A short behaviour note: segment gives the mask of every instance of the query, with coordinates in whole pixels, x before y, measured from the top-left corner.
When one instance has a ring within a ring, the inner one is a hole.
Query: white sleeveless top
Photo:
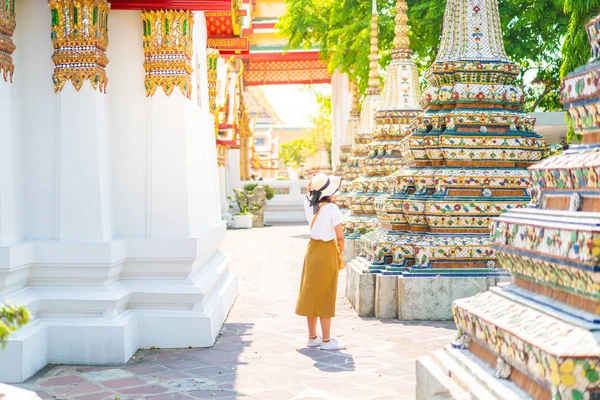
[[[311,230],[310,237],[315,240],[330,241],[336,238],[334,227],[342,223],[342,214],[337,205],[330,203],[321,206],[321,209]],[[304,206],[307,220],[310,226],[314,215],[313,209],[310,205],[310,201],[305,198]]]

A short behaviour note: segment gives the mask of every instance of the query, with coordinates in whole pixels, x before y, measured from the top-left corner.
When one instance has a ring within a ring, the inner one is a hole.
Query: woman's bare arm
[[[344,250],[345,243],[344,242],[344,236],[343,234],[342,225],[340,224],[334,227],[334,228],[338,245],[341,254]]]

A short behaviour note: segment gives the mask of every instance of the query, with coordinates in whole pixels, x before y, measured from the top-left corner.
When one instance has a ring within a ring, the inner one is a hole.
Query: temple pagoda
[[[335,174],[343,178],[341,189],[336,196],[336,203],[340,208],[344,214],[349,212],[349,201],[348,194],[350,193],[352,181],[357,177],[356,171],[351,171],[349,167],[350,158],[352,157],[352,150],[354,142],[354,137],[360,122],[360,115],[358,90],[355,83],[351,83],[351,88],[352,98],[350,116],[347,122],[346,128],[340,151],[339,164]]]
[[[351,188],[352,191],[349,196],[351,213],[347,215],[343,223],[344,232],[349,242],[347,246],[350,250],[354,245],[354,241],[363,234],[374,229],[377,222],[371,198],[367,195],[370,187],[369,179],[365,174],[365,160],[369,154],[369,144],[373,139],[374,119],[375,114],[382,104],[381,90],[379,86],[377,20],[377,13],[376,0],[373,1],[371,24],[370,61],[370,67],[367,94],[362,105],[359,125],[354,137],[353,155],[350,159],[349,166],[350,173],[357,173],[358,177],[353,181]]]
[[[524,96],[521,88],[514,85],[519,73],[519,66],[508,59],[504,49],[497,4],[497,0],[448,0],[446,7],[442,40],[436,60],[425,74],[429,85],[421,101],[426,111],[416,119],[416,131],[404,140],[400,149],[405,166],[388,178],[393,195],[379,200],[377,209],[386,231],[398,231],[398,239],[387,245],[367,250],[370,260],[354,264],[355,279],[367,279],[371,285],[351,285],[349,298],[371,307],[362,307],[361,313],[405,319],[451,319],[450,304],[454,299],[473,295],[494,285],[507,274],[496,266],[496,257],[489,238],[491,219],[506,211],[526,207],[530,199],[528,192],[529,181],[526,168],[541,159],[546,142],[532,130],[536,121],[522,111]],[[384,273],[385,277],[359,277],[372,272]],[[384,278],[391,282],[383,285]]]
[[[420,92],[418,78],[418,69],[411,57],[412,53],[408,36],[408,29],[407,4],[405,0],[398,0],[396,4],[395,30],[394,47],[392,51],[392,61],[388,67],[386,83],[384,89],[384,100],[382,108],[375,114],[374,140],[370,144],[371,151],[369,156],[365,161],[365,172],[370,177],[371,187],[369,204],[374,204],[376,212],[380,202],[387,198],[386,187],[394,187],[388,183],[388,176],[404,167],[402,155],[402,140],[410,134],[415,127],[411,124],[416,116],[420,114],[422,110],[419,105]],[[391,248],[391,242],[399,238],[397,233],[402,231],[394,230],[386,221],[380,218],[382,213],[378,213],[378,220],[380,228],[363,236],[361,248],[363,253],[373,254],[372,249]],[[384,259],[381,257],[373,258],[369,257],[369,261],[377,262]]]
[[[598,200],[598,168],[600,164],[600,129],[597,123],[600,98],[598,79],[600,72],[600,15],[586,25],[594,59],[589,65],[579,68],[564,79],[561,89],[561,100],[568,112],[576,132],[583,137],[582,145],[570,146],[568,151],[546,159],[530,168],[533,185],[533,208],[511,211],[494,220],[491,236],[500,266],[510,271],[513,281],[472,297],[454,301],[453,312],[458,329],[458,337],[453,345],[435,353],[435,360],[424,358],[417,361],[418,398],[431,398],[433,387],[437,396],[448,398],[471,398],[470,393],[478,393],[477,398],[528,399],[600,399],[600,204]]]

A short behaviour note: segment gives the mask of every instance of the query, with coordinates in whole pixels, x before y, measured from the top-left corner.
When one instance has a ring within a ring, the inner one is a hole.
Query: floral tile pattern
[[[460,333],[455,345],[469,350],[472,341],[498,357],[498,366],[504,366],[501,376],[511,380],[512,368],[518,368],[522,375],[518,380],[525,390],[538,386],[550,390],[553,400],[579,400],[596,398],[600,392],[600,280],[600,211],[598,177],[600,162],[600,133],[597,110],[600,103],[600,91],[598,87],[600,16],[590,22],[587,28],[594,59],[591,64],[572,72],[563,81],[561,99],[573,121],[576,133],[583,135],[583,145],[572,146],[569,150],[546,159],[530,168],[533,184],[531,209],[511,210],[492,222],[491,239],[500,266],[510,271],[514,284],[502,289],[496,288],[473,297],[454,301],[453,312]]]

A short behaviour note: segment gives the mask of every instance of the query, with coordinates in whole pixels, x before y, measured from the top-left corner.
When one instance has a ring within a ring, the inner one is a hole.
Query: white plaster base
[[[369,272],[369,262],[363,257],[357,257],[347,264],[346,289],[345,296],[360,317],[374,316],[381,319],[393,319],[421,321],[433,321],[452,320],[452,302],[457,299],[472,296],[478,293],[485,291],[499,283],[508,281],[508,278],[486,277],[408,277],[393,275],[374,274]]]
[[[345,246],[344,251],[342,255],[343,258],[345,263],[347,264],[359,256],[360,251],[359,250],[360,240],[346,239],[345,242]]]
[[[533,398],[510,381],[496,378],[491,367],[464,350],[453,349],[450,345],[446,345],[444,349],[435,351],[431,357],[421,357],[416,360],[417,393],[416,400],[444,399],[463,400],[482,399],[529,400]]]
[[[0,301],[16,302],[29,308],[35,318],[30,323],[10,336],[6,350],[0,352],[0,381],[8,383],[21,383],[49,363],[106,365],[126,363],[136,350],[153,346],[167,348],[212,346],[238,293],[235,275],[228,270],[229,259],[217,249],[225,230],[223,223],[198,238],[182,239],[133,239],[103,243],[34,242],[30,245],[32,264],[9,266],[8,271],[0,263],[0,278],[4,272],[6,282],[12,281],[15,290],[0,292]],[[22,270],[28,270],[27,286],[18,283]]]
[[[360,317],[366,317],[373,316],[375,312],[375,289],[376,285],[375,281],[376,275],[365,272],[365,267],[369,266],[364,258],[357,258],[347,264],[346,287],[346,298]]]
[[[376,318],[383,319],[394,319],[398,318],[398,305],[397,301],[398,281],[398,276],[377,274],[375,280],[375,299],[374,314]]]
[[[403,277],[398,277],[397,296],[398,318],[402,320],[436,321],[453,320],[451,307],[454,300],[472,296],[488,289],[509,278],[480,277]]]

